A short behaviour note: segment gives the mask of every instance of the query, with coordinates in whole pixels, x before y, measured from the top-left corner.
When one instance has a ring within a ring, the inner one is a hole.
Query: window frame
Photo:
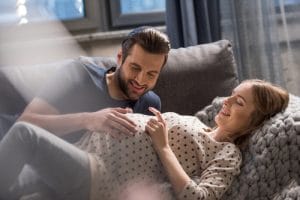
[[[284,5],[285,9],[285,10],[287,13],[292,12],[299,12],[300,8],[300,0],[299,2],[291,4]],[[280,6],[278,1],[276,1],[275,4],[276,4],[275,8],[277,13],[280,13]]]
[[[26,23],[27,24],[17,25],[8,23],[4,23],[2,26],[0,23],[0,26],[9,28],[14,27],[16,27],[17,31],[18,29],[22,30],[31,29],[37,27],[46,27],[53,24],[57,23],[58,21],[64,25],[70,32],[93,30],[94,29],[95,30],[101,28],[101,18],[102,20],[100,13],[100,5],[98,1],[96,0],[85,0],[83,1],[84,5],[84,16],[85,17],[72,19],[62,20],[37,21]]]
[[[101,27],[101,15],[99,14],[100,10],[100,5],[98,1],[96,0],[84,0],[84,6],[85,12],[84,10],[85,15],[84,18],[73,19],[69,20],[62,20],[62,22],[66,27],[69,31],[81,31],[93,29],[97,29],[97,28]]]
[[[62,23],[71,34],[75,35],[86,34],[90,34],[100,32],[106,32],[120,30],[130,29],[140,25],[163,26],[165,25],[165,12],[136,13],[132,14],[122,14],[120,7],[121,3],[120,0],[83,0],[84,4],[85,16],[82,18],[63,20],[59,21],[59,23]],[[41,22],[34,22],[17,26],[15,30],[20,30],[33,29],[36,27],[46,27],[45,29],[52,24],[58,23],[56,21],[45,21]],[[11,27],[16,25],[9,25],[6,26]]]
[[[120,0],[109,0],[109,11],[111,19],[111,27],[112,29],[116,28],[125,27],[133,27],[139,25],[146,25],[144,24],[151,25],[164,25],[165,23],[165,12],[158,11],[154,12],[144,13],[139,13],[125,14],[121,13],[121,4]]]

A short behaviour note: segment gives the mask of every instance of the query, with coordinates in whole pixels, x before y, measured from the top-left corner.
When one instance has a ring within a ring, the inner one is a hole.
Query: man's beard
[[[125,95],[128,99],[133,100],[137,100],[148,91],[147,89],[140,95],[139,96],[135,95],[137,96],[132,96],[129,91],[128,86],[129,83],[124,78],[122,70],[122,67],[121,66],[117,68],[115,72],[116,73],[116,77],[119,85],[119,87],[121,90]]]

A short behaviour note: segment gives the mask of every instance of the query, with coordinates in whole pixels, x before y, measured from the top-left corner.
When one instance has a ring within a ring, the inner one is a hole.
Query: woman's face
[[[232,137],[232,134],[239,134],[246,130],[250,123],[251,119],[251,115],[255,109],[254,100],[252,89],[252,84],[247,82],[241,84],[234,89],[231,96],[228,97],[224,100],[222,108],[215,118],[216,123],[219,129],[228,134]]]

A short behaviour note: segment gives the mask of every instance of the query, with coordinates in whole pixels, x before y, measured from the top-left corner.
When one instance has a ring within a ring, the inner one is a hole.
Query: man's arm
[[[67,134],[78,130],[85,129],[84,120],[84,113],[66,114],[62,114],[54,107],[49,104],[45,101],[39,98],[35,98],[26,108],[17,121],[25,121],[34,124],[43,128],[59,136],[62,136]]]
[[[70,133],[80,130],[101,131],[106,131],[115,136],[120,132],[127,134],[132,134],[136,131],[134,122],[128,119],[125,114],[131,110],[120,108],[109,108],[100,110],[96,112],[87,112],[67,114],[62,114],[54,107],[49,104],[45,101],[39,98],[35,98],[26,108],[18,120],[21,121],[25,121],[34,124],[43,128],[61,137]]]

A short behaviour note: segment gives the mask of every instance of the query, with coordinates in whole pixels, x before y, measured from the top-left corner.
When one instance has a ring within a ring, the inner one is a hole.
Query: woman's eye
[[[243,106],[243,102],[241,100],[237,99],[237,101],[236,101],[238,105]]]

